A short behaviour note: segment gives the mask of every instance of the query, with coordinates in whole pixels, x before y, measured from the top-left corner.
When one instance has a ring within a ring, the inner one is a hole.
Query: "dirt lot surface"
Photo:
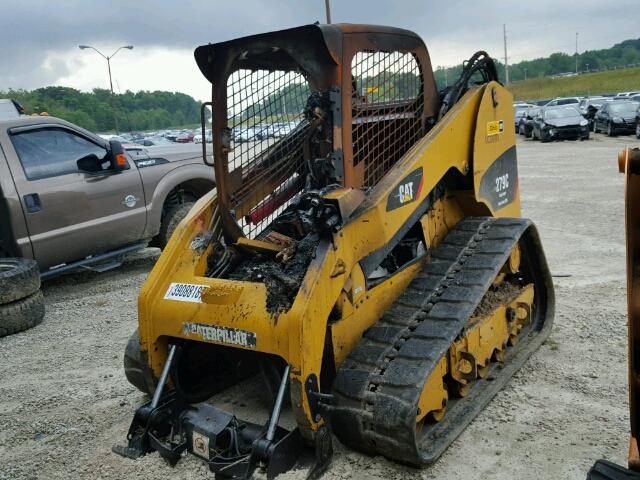
[[[400,466],[380,457],[370,458],[347,450],[337,443],[332,469],[324,478],[429,479],[583,479],[593,460],[603,457],[624,463],[627,449],[628,414],[627,410],[623,214],[623,176],[617,173],[616,152],[626,143],[638,144],[633,137],[611,139],[598,135],[594,141],[544,144],[518,141],[523,209],[539,226],[552,271],[556,276],[557,312],[552,337],[469,427],[435,465],[420,471]],[[163,479],[193,479],[211,476],[196,458],[188,457],[171,469],[156,453],[134,462],[111,453],[112,445],[123,442],[133,411],[146,398],[127,383],[122,370],[122,354],[127,338],[136,325],[136,296],[158,254],[150,248],[126,263],[121,269],[100,275],[85,273],[52,281],[44,287],[48,311],[43,324],[29,331],[0,339],[0,479]],[[242,418],[255,418],[256,406],[262,406],[259,383],[253,381],[214,397],[215,404],[232,409]],[[289,479],[304,479],[304,472],[295,471],[282,476]]]

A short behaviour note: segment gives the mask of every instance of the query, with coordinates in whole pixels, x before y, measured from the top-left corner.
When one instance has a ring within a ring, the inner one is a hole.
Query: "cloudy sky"
[[[256,33],[296,26],[325,19],[324,0],[101,0],[31,0],[27,1],[1,0],[2,12],[0,23],[0,88],[34,88],[49,85],[65,85],[88,91],[95,87],[109,88],[106,62],[93,51],[77,49],[79,44],[90,44],[108,55],[121,45],[135,45],[134,50],[121,50],[111,62],[115,91],[159,90],[182,91],[204,101],[210,97],[209,84],[201,75],[193,59],[193,51],[196,46]],[[604,48],[625,39],[638,37],[638,0],[618,0],[611,2],[596,0],[544,0],[526,1],[504,0],[331,0],[333,22],[367,23],[397,26],[416,31],[426,42],[434,66],[454,65],[469,57],[475,50],[484,49],[494,56],[503,57],[502,24],[507,24],[510,62],[545,56],[556,51],[574,52],[575,48],[575,33],[579,32],[579,50]]]

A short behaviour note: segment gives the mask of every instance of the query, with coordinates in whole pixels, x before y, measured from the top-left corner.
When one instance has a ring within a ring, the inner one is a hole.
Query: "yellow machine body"
[[[510,154],[515,157],[515,135],[512,128],[504,127],[513,125],[512,95],[496,81],[483,86],[470,89],[443,119],[398,162],[368,194],[365,209],[333,235],[330,242],[321,243],[308,269],[296,298],[289,310],[275,317],[266,311],[266,286],[262,283],[205,277],[206,259],[210,251],[193,249],[194,239],[211,220],[217,207],[215,190],[202,198],[179,226],[145,283],[139,298],[139,328],[141,349],[155,375],[159,377],[167,355],[167,341],[177,338],[218,344],[276,355],[291,365],[292,405],[301,431],[309,438],[319,424],[313,416],[301,384],[311,373],[320,378],[327,334],[332,337],[334,362],[338,367],[360,339],[364,331],[377,321],[417,274],[426,258],[400,271],[368,291],[359,262],[372,252],[384,247],[413,213],[414,209],[450,170],[456,169],[462,176],[473,170],[474,191],[447,191],[434,207],[420,218],[428,249],[434,248],[463,217],[475,215],[513,217],[521,216],[517,178],[491,179],[495,189],[496,181],[516,182],[515,194],[504,206],[497,209],[480,192],[482,179],[495,160]],[[400,189],[403,177],[421,167],[423,173],[423,183],[418,197],[392,212],[386,212],[387,199]],[[178,301],[166,298],[173,284],[193,285],[200,289],[200,301]],[[227,338],[220,331],[197,328],[203,326],[228,327],[227,333],[237,331],[255,333],[255,346],[243,345],[243,339]],[[339,319],[328,322],[333,309],[339,312]]]
[[[139,327],[125,351],[125,371],[130,382],[154,398],[136,411],[122,455],[136,457],[154,451],[174,463],[185,449],[207,461],[211,470],[225,478],[247,478],[260,467],[269,479],[295,466],[301,444],[315,445],[314,476],[329,464],[332,433],[349,447],[416,466],[432,464],[549,335],[554,309],[553,286],[536,227],[521,215],[512,96],[497,80],[496,65],[485,52],[477,52],[463,67],[459,80],[438,93],[426,46],[414,32],[388,27],[342,24],[311,25],[198,47],[194,55],[202,73],[212,84],[213,158],[203,149],[204,160],[213,166],[218,186],[200,199],[177,228],[144,285],[139,298]],[[267,425],[252,424],[205,402],[217,392],[259,371],[274,402]],[[297,428],[289,431],[277,424],[288,391]]]

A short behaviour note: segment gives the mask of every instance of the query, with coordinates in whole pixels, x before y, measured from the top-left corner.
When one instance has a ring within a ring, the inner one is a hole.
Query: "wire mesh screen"
[[[310,91],[305,78],[297,72],[240,69],[231,74],[227,81],[228,126],[231,130],[232,149],[228,158],[228,179],[231,183],[231,204],[237,220],[248,238],[256,238],[290,202],[292,197],[304,186],[305,164],[303,157],[303,145],[308,125],[303,114]]]
[[[421,72],[418,63],[413,54],[396,52],[358,52],[353,58],[351,67],[353,82],[353,117],[352,122],[353,162],[355,166],[364,161],[364,187],[374,186],[380,179],[406,152],[423,135],[421,117],[424,103]]]

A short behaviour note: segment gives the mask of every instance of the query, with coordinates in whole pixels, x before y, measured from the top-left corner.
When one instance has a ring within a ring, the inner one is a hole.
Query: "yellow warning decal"
[[[503,119],[498,121],[493,121],[487,122],[487,135],[496,135],[503,132],[504,130],[504,123]]]

